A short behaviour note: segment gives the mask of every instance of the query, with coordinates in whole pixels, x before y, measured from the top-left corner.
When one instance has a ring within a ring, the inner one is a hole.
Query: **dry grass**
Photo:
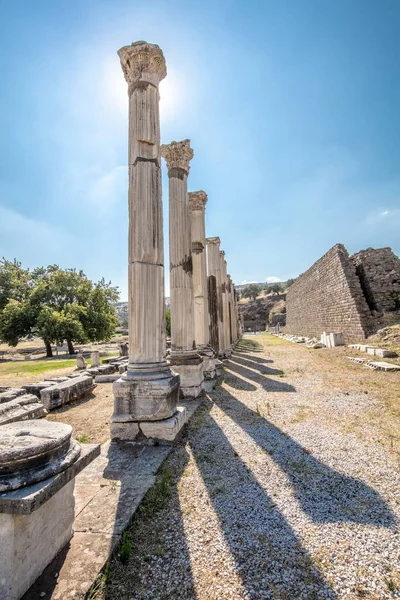
[[[297,369],[300,377],[304,372],[317,371],[321,378],[320,388],[314,389],[315,392],[328,389],[342,394],[351,392],[368,394],[375,401],[373,409],[363,412],[362,418],[358,415],[347,415],[345,420],[337,415],[339,425],[344,431],[355,433],[361,437],[371,436],[393,452],[400,453],[400,372],[389,372],[377,371],[349,361],[347,356],[365,356],[365,354],[343,347],[315,350],[307,348],[303,345],[287,342],[266,333],[257,336],[257,341],[266,349],[284,345],[289,346],[288,351],[299,353],[301,360],[301,367]],[[399,365],[399,358],[392,361]]]
[[[73,402],[51,412],[47,417],[48,420],[66,423],[71,425],[73,429],[73,437],[77,439],[84,439],[89,443],[102,443],[109,439],[110,431],[110,420],[113,410],[113,402],[112,383],[98,385],[93,392],[83,399]]]

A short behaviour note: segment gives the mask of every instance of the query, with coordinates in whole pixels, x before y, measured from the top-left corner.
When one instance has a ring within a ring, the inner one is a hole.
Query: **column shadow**
[[[271,367],[265,366],[265,363],[254,362],[248,357],[244,358],[240,356],[234,354],[229,358],[228,365],[232,364],[235,365],[256,370],[261,374],[270,375],[282,375],[282,370]],[[272,359],[269,364],[273,363]]]
[[[230,360],[225,364],[226,372],[226,382],[230,385],[230,378],[234,376],[246,379],[249,379],[262,387],[265,391],[272,392],[296,392],[295,387],[287,383],[280,379],[279,380],[266,377],[266,374],[276,376],[282,376],[282,370],[261,366],[262,372],[259,367],[257,372],[237,363],[236,358]]]
[[[203,424],[207,429],[207,437],[212,443],[207,447],[201,430],[189,437],[189,444],[219,521],[235,565],[235,569],[246,591],[246,597],[250,600],[315,600],[323,598],[327,600],[337,600],[337,596],[314,564],[308,552],[303,548],[299,539],[276,505],[259,483],[249,468],[235,451],[225,434],[209,413],[213,403],[207,399],[204,407]]]
[[[389,528],[396,524],[396,518],[389,506],[376,490],[360,480],[336,471],[316,458],[298,443],[265,418],[246,406],[225,389],[212,395],[215,404],[228,413],[235,421],[265,452],[269,454],[290,479],[294,494],[305,513],[316,523],[332,523],[345,522]]]
[[[173,450],[181,457],[171,469],[166,462],[161,466],[158,481],[147,493],[125,530],[124,536],[128,537],[131,548],[127,561],[123,564],[120,559],[120,551],[118,546],[111,560],[111,567],[103,592],[103,600],[129,600],[133,598],[136,600],[186,598],[192,600],[197,598],[190,563],[190,559],[179,502],[177,486],[189,460],[189,456],[182,442]],[[132,476],[120,474],[121,490],[115,523],[118,530],[118,517],[125,514],[132,494]],[[170,536],[170,529],[156,526],[157,520],[163,518],[163,510],[170,507],[171,502],[175,504],[172,514],[166,514],[175,535]],[[117,474],[114,468],[111,451],[110,461],[104,475],[113,479]],[[145,581],[150,583],[154,581],[158,582],[154,594]],[[165,469],[168,476],[165,481],[164,476]],[[118,460],[118,469],[120,469],[120,458]]]

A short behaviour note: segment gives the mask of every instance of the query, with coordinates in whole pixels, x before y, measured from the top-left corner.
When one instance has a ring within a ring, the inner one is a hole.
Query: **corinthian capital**
[[[178,142],[174,141],[169,144],[165,144],[161,145],[161,155],[166,161],[168,169],[168,173],[170,177],[178,175],[183,171],[187,175],[190,169],[189,164],[194,155],[193,149],[190,146],[190,139],[186,139]]]
[[[200,190],[193,192],[189,192],[188,196],[189,198],[189,206],[191,211],[204,210],[209,197],[207,195],[204,191]]]
[[[222,242],[221,241],[219,237],[208,237],[210,238],[206,238],[206,244],[209,245],[218,245]]]
[[[139,41],[131,44],[132,45],[122,47],[118,52],[120,59],[121,65],[126,81],[130,85],[140,82],[146,82],[158,87],[159,82],[166,77],[167,72],[165,59],[162,51],[158,45],[152,44],[143,41]]]

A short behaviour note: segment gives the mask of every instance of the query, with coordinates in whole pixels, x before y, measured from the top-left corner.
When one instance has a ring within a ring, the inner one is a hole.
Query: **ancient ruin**
[[[359,252],[351,257],[343,245],[337,244],[291,285],[287,293],[286,304],[286,325],[285,332],[318,337],[325,331],[342,333],[346,342],[365,338],[377,331],[383,324],[383,313],[398,310],[400,282],[400,261],[389,248],[375,250],[371,249]]]
[[[162,146],[161,153],[167,164],[169,181],[169,220],[170,234],[169,239],[170,261],[171,317],[171,365],[175,372],[179,373],[181,389],[184,396],[197,398],[202,392],[204,377],[203,361],[196,349],[193,288],[193,275],[191,221],[188,198],[187,183],[190,161],[193,157],[193,151],[190,146],[190,140],[186,139],[180,142],[173,142]]]
[[[82,448],[72,437],[72,427],[59,423],[51,423],[45,420],[35,420],[0,426],[0,529],[2,542],[0,546],[0,597],[4,600],[19,600],[45,568],[73,536],[74,510],[74,488],[76,475],[100,453],[100,447],[93,445]]]
[[[210,345],[210,329],[209,306],[207,276],[207,264],[205,234],[205,209],[208,198],[204,191],[189,192],[189,202],[191,221],[191,236],[192,250],[194,317],[194,325],[195,339],[197,350],[203,359],[203,373],[205,378],[212,379],[216,376],[214,351]]]
[[[118,440],[134,440],[145,437],[140,428],[140,423],[154,421],[152,433],[158,439],[163,440],[163,425],[167,419],[177,419],[177,403],[179,395],[179,376],[172,372],[166,358],[164,291],[164,258],[160,150],[159,99],[159,83],[167,74],[165,60],[161,49],[156,45],[143,42],[137,42],[118,50],[121,66],[128,84],[129,104],[129,323],[129,363],[127,373],[113,384],[115,403],[111,426],[111,438]]]

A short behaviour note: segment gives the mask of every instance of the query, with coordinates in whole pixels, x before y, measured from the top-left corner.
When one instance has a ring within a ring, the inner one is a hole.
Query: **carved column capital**
[[[169,177],[179,176],[182,172],[187,175],[188,175],[190,168],[189,164],[194,155],[193,149],[190,146],[190,139],[186,139],[178,142],[173,141],[169,144],[165,144],[161,145],[161,155],[165,160],[167,164],[168,172]]]
[[[209,245],[218,245],[222,242],[221,241],[219,237],[208,237],[210,238],[206,238],[206,244]]]
[[[144,41],[140,41],[130,44],[132,45],[122,47],[118,52],[123,72],[130,89],[136,84],[141,83],[148,83],[158,87],[160,81],[166,77],[167,72],[165,59],[162,51],[158,45],[148,43]]]
[[[189,198],[189,206],[191,211],[204,211],[208,200],[207,194],[204,191],[200,190],[199,191],[189,192],[188,196]]]

